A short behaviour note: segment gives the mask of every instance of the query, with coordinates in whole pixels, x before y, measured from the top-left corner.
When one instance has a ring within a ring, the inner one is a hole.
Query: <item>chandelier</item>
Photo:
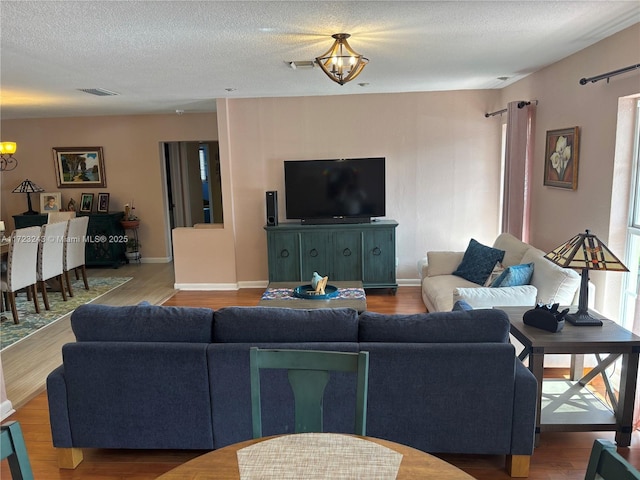
[[[356,52],[351,48],[347,41],[351,34],[339,33],[331,36],[336,40],[327,52],[320,56],[316,57],[316,61],[329,78],[342,85],[356,78],[362,71],[369,60]]]

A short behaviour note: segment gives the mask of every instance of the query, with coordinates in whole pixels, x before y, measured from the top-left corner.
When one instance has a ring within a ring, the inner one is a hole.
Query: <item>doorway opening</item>
[[[181,227],[192,227],[198,224],[223,224],[222,192],[221,185],[219,146],[217,141],[185,141],[183,142],[162,142],[161,147],[165,170],[167,203],[170,231],[174,228]]]

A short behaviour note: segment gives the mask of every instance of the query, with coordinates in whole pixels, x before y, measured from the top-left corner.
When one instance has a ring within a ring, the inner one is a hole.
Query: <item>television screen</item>
[[[367,222],[372,217],[385,216],[385,157],[379,158],[284,161],[286,208],[286,219],[299,219],[304,223],[353,222]]]

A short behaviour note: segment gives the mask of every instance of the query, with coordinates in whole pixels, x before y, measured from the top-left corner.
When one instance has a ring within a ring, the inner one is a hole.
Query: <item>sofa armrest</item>
[[[425,276],[431,277],[441,275],[450,275],[455,271],[462,261],[465,252],[439,251],[427,252],[427,259]]]
[[[511,455],[529,455],[533,454],[536,417],[537,399],[537,381],[533,374],[516,358],[515,380],[513,413],[512,436],[512,442]]]
[[[495,306],[531,306],[532,309],[536,302],[537,290],[533,285],[522,285],[524,286],[504,287],[493,288],[489,287],[465,288],[456,288],[453,292],[453,302],[460,300],[464,300],[474,308],[491,308]]]
[[[46,381],[51,431],[52,432],[53,446],[61,448],[69,448],[73,446],[69,416],[69,410],[66,383],[63,366],[60,366],[49,374]]]
[[[417,268],[420,280],[422,281],[427,275],[428,265],[428,260],[426,256],[417,261]]]

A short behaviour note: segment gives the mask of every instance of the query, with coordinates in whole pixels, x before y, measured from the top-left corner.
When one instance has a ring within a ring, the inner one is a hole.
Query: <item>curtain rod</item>
[[[640,68],[640,64],[636,64],[630,66],[613,71],[602,74],[588,78],[583,78],[579,80],[580,85],[585,85],[590,82],[590,83],[594,83],[601,80],[606,78],[608,84],[610,77],[626,73]]]
[[[485,113],[485,118],[487,118],[500,114],[507,112],[508,108],[504,108],[504,109],[489,113]],[[528,101],[522,101],[518,102],[517,107],[520,109],[526,106],[531,104],[532,102]],[[533,103],[537,105],[537,100],[534,100]]]

